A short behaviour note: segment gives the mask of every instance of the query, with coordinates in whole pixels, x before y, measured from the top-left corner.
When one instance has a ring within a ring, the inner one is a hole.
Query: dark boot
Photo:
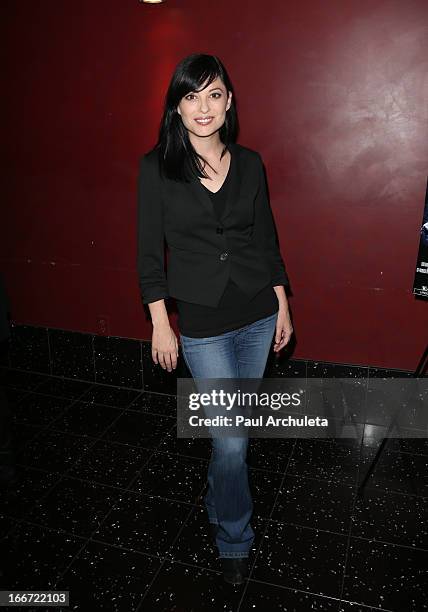
[[[242,558],[220,558],[221,564],[222,566],[223,578],[226,582],[230,584],[237,585],[242,584],[247,576],[248,572],[248,557]]]

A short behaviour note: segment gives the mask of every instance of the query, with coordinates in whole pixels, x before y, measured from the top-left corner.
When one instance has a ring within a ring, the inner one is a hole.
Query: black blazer
[[[196,176],[189,183],[173,181],[160,176],[158,165],[158,150],[154,149],[140,158],[138,182],[137,263],[140,290],[145,304],[170,296],[189,302],[216,307],[230,277],[250,298],[267,285],[290,285],[279,248],[274,222],[267,195],[266,183],[261,156],[255,151],[236,143],[229,145],[232,157],[229,172],[236,173],[231,182],[234,188],[230,189],[224,211],[219,222],[216,216],[211,199]],[[164,268],[164,238],[168,247],[167,275]]]

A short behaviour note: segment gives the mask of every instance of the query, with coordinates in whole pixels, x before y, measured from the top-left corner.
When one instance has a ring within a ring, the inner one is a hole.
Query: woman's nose
[[[204,113],[208,113],[209,111],[209,107],[207,103],[201,103],[200,108],[200,112]]]

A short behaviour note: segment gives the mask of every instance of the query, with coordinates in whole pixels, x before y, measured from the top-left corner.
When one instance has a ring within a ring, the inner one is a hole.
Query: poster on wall
[[[420,241],[413,289],[413,293],[416,295],[428,297],[428,182],[425,199],[425,203],[420,234]]]

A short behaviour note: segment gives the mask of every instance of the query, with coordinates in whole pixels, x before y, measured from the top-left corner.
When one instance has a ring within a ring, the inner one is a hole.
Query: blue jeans
[[[248,479],[248,467],[246,461],[248,437],[213,437],[211,458],[208,471],[208,490],[204,500],[210,523],[219,524],[216,541],[220,557],[229,558],[248,557],[255,535],[250,523],[253,505]],[[183,356],[198,389],[198,378],[262,378],[275,330],[278,312],[235,330],[211,337],[195,338],[180,335]]]

